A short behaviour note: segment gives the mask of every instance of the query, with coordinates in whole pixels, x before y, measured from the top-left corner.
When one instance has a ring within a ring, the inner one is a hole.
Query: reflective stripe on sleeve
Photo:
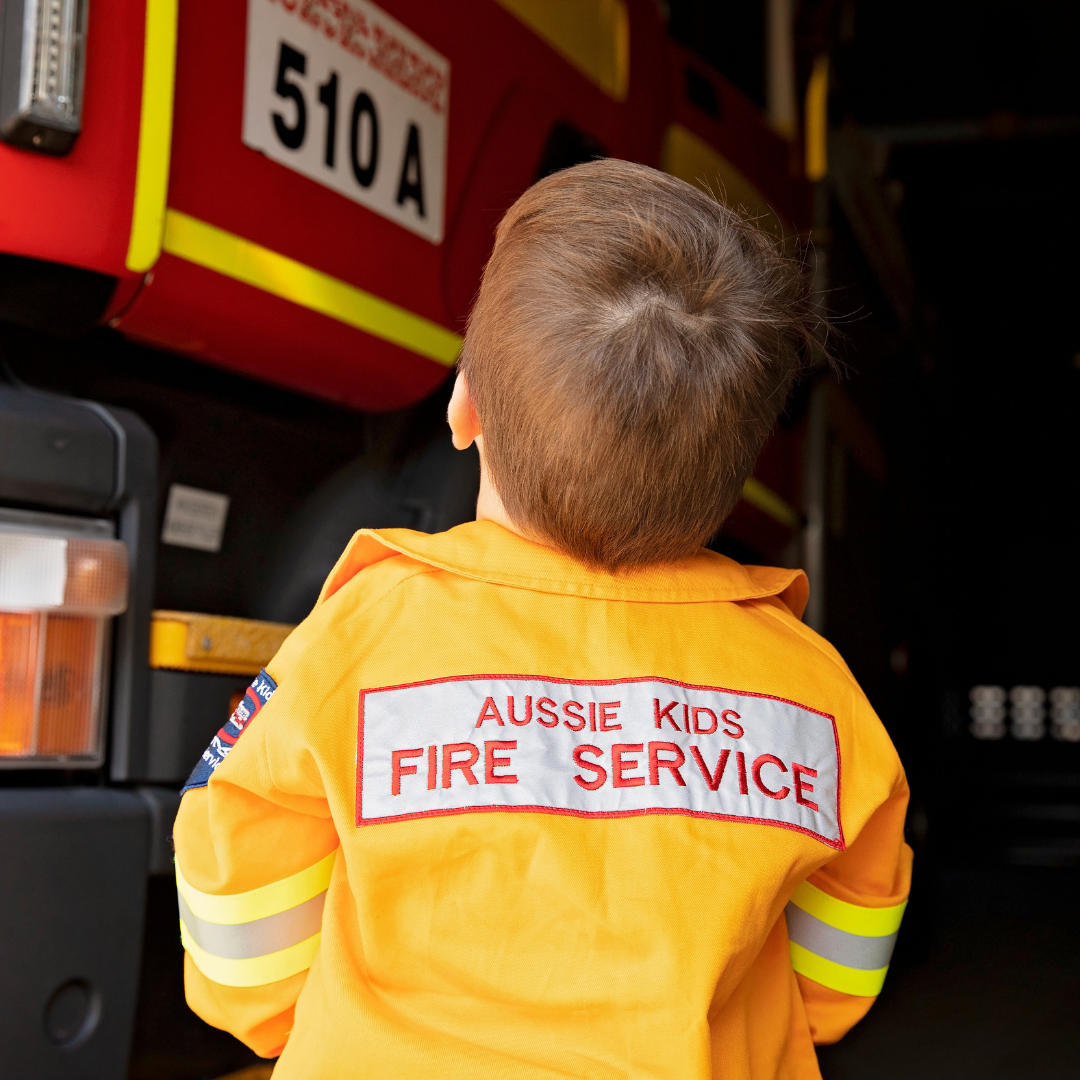
[[[807,882],[802,882],[785,910],[794,970],[820,984],[843,993],[860,996],[876,996],[882,988],[906,903],[883,908],[874,908],[851,904],[831,896]]]
[[[310,967],[320,942],[321,932],[287,949],[262,956],[241,960],[218,957],[203,950],[194,942],[181,921],[181,941],[197,968],[209,979],[221,985],[240,987],[253,987],[276,982],[303,971]]]
[[[232,959],[249,959],[291,947],[320,932],[325,891],[300,905],[252,922],[231,925],[219,924],[200,919],[192,914],[182,894],[178,895],[180,918],[187,928],[189,935],[201,949],[216,956]]]
[[[337,851],[293,876],[244,893],[220,896],[195,890],[184,878],[177,862],[176,871],[182,943],[201,972],[213,981],[226,985],[240,987],[261,985],[289,977],[309,967],[320,942],[323,906]]]

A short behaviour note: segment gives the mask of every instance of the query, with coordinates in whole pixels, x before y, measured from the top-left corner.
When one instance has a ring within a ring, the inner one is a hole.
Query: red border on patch
[[[846,850],[841,814],[841,752],[835,717],[831,714],[779,696],[719,687],[691,684],[657,675],[608,680],[569,679],[537,675],[505,674],[471,674],[445,677],[361,690],[359,696],[356,765],[356,823],[358,827],[394,823],[413,819],[486,812],[516,812],[550,814],[588,818],[617,818],[650,815],[680,815],[711,820],[755,824],[784,828],[809,836],[837,850]],[[622,811],[592,811],[530,805],[459,807],[423,811],[364,820],[362,804],[364,726],[364,700],[366,695],[443,683],[481,680],[531,680],[573,686],[613,686],[631,683],[656,682],[692,690],[724,693],[781,702],[828,719],[832,727],[837,765],[836,794],[836,815],[839,838],[834,840],[796,824],[775,820],[662,807]]]

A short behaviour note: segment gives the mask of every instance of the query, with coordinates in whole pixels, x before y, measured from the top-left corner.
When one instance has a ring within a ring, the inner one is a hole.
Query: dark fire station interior
[[[839,381],[818,368],[792,393],[780,425],[798,429],[828,399],[830,420],[802,451],[818,457],[817,505],[803,492],[803,526],[820,528],[817,625],[847,660],[898,747],[913,790],[906,837],[916,853],[911,899],[883,993],[868,1015],[840,1042],[817,1051],[825,1080],[1027,1080],[1068,1080],[1080,1075],[1080,748],[1067,690],[1080,684],[1079,581],[1075,566],[1080,524],[1080,332],[1076,317],[1080,280],[1078,8],[1050,0],[805,1],[794,5],[797,84],[803,93],[816,57],[829,56],[828,174],[815,185],[811,255]],[[218,555],[159,543],[153,607],[295,624],[310,607],[326,569],[357,524],[435,530],[468,518],[476,487],[476,461],[450,452],[442,427],[449,383],[415,407],[387,413],[354,411],[132,342],[108,327],[85,328],[86,281],[74,283],[67,327],[28,314],[26,266],[6,256],[0,268],[0,381],[9,388],[31,387],[131,410],[149,426],[159,443],[157,530],[173,482],[230,495],[229,531]],[[269,1076],[268,1066],[230,1036],[205,1025],[184,1006],[175,886],[168,865],[148,878],[135,1019],[128,1070],[130,1080],[195,1080]],[[767,7],[764,0],[669,0],[669,33],[765,111],[767,103]],[[799,561],[800,548],[763,550],[722,533],[713,546],[746,562]],[[27,789],[58,782],[53,773],[8,771],[0,787]],[[557,139],[545,172],[593,155],[602,147],[576,145],[560,163]],[[362,523],[341,512],[350,501],[366,500]]]

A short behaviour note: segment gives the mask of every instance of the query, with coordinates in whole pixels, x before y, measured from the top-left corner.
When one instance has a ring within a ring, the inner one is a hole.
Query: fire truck
[[[668,34],[664,4],[642,0],[184,0],[5,0],[0,1],[0,972],[0,1072],[9,1077],[124,1077],[136,1022],[153,1028],[155,978],[180,979],[169,835],[181,783],[245,686],[312,605],[320,583],[353,531],[362,527],[448,528],[472,517],[478,482],[477,458],[452,451],[442,418],[465,322],[501,213],[537,178],[604,154],[636,160],[706,187],[789,239],[807,232],[811,190],[793,146],[735,86]],[[788,422],[773,437],[720,544],[737,554],[776,560],[800,530],[801,429]],[[174,1075],[211,1075],[212,1062]]]

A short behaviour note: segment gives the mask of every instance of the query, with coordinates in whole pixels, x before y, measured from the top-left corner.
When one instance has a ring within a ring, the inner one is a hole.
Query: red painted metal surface
[[[438,386],[451,372],[445,367],[323,315],[178,258],[164,254],[155,268],[151,282],[135,303],[133,315],[119,325],[136,340],[211,362],[247,376],[360,409],[389,410],[417,401]]]
[[[50,157],[0,143],[0,251],[73,265],[117,276],[127,275],[124,264],[130,235],[141,102],[145,5],[135,0],[93,0],[88,33],[82,129],[70,154],[64,157]]]

